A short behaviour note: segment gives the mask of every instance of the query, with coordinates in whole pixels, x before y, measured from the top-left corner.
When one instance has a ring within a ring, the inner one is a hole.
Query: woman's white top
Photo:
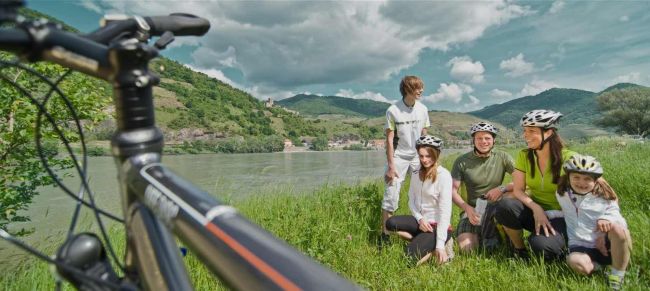
[[[437,166],[437,172],[436,181],[432,183],[430,178],[423,182],[419,178],[419,169],[413,172],[409,192],[409,207],[412,214],[418,222],[424,217],[430,223],[436,223],[436,248],[444,248],[451,219],[452,209],[452,179],[448,170],[441,166]]]

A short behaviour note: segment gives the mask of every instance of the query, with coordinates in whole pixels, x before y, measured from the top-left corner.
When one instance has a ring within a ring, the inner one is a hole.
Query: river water
[[[381,179],[385,165],[385,153],[381,151],[334,151],[330,152],[304,152],[248,154],[213,154],[165,156],[163,160],[164,164],[204,190],[222,200],[230,201],[258,195],[272,195],[278,193],[308,194],[314,190],[325,185],[353,184],[366,181]],[[75,202],[56,187],[47,187],[36,197],[28,212],[32,222],[14,224],[12,230],[23,228],[34,230],[33,234],[20,238],[40,249],[51,248],[52,241],[62,241],[69,225]],[[88,174],[90,186],[100,207],[121,217],[118,188],[116,184],[115,165],[111,157],[90,157],[89,162]],[[0,240],[0,271],[5,270],[31,257],[3,240]],[[82,227],[90,228],[93,220],[89,210],[81,214]],[[64,180],[74,193],[78,190],[79,180],[72,177]]]

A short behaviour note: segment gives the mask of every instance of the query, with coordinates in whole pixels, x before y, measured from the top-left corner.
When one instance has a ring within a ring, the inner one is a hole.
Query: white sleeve
[[[411,174],[411,181],[408,194],[408,205],[412,215],[413,215],[418,223],[423,216],[418,209],[417,205],[423,201],[415,201],[419,198],[416,194],[420,192],[423,183],[419,179],[419,175],[416,174]]]
[[[386,112],[386,122],[384,128],[385,129],[389,129],[393,131],[395,131],[396,127],[395,126],[395,120],[391,113],[390,108],[391,107],[389,107]]]
[[[439,196],[438,211],[439,217],[436,218],[437,224],[437,235],[436,248],[444,248],[447,239],[448,229],[450,224],[452,211],[452,179],[450,173],[446,170],[441,172],[438,178],[439,188],[441,192]]]
[[[620,213],[620,208],[617,202],[618,201],[607,200],[609,201],[606,201],[608,205],[607,206],[604,213],[597,219],[600,219],[607,220],[613,223],[616,223],[627,228],[627,225],[625,220]]]

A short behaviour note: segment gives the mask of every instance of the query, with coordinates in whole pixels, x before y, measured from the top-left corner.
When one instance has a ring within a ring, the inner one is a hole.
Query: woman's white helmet
[[[550,128],[554,128],[559,119],[563,116],[561,113],[548,110],[532,110],[524,115],[520,121],[520,126],[525,127],[529,126],[531,127]]]
[[[470,129],[470,136],[472,136],[477,132],[490,132],[495,137],[498,131],[492,124],[485,122],[479,122],[474,124],[473,124]]]
[[[577,154],[575,154],[564,163],[564,169],[567,174],[572,172],[590,175],[597,179],[599,177],[603,175],[603,169],[600,163],[592,156]]]
[[[422,135],[416,142],[416,147],[423,146],[431,146],[441,151],[443,143],[442,139],[439,138],[435,136],[427,135]]]

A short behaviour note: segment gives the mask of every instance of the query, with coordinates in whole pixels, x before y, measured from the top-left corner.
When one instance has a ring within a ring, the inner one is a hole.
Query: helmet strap
[[[545,130],[549,129],[547,128],[540,127],[542,140],[539,146],[536,150],[542,150],[542,149],[546,143],[552,135],[547,138],[544,137]]]

